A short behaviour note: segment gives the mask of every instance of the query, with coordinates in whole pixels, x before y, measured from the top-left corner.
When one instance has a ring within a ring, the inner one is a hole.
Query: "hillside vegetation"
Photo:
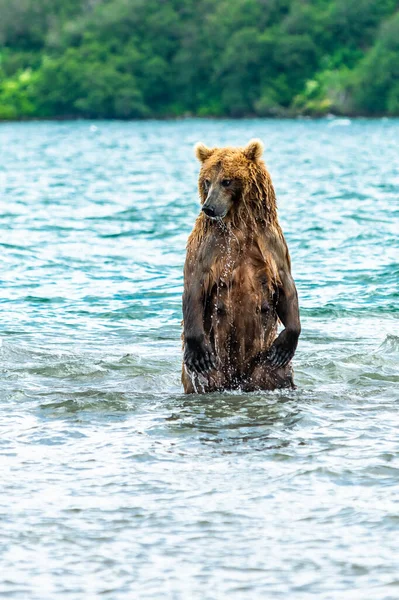
[[[328,113],[363,115],[399,115],[399,8],[397,0],[38,0],[0,0],[0,119],[71,117],[116,118],[172,117],[186,115],[209,116],[288,116],[296,114],[321,115]]]

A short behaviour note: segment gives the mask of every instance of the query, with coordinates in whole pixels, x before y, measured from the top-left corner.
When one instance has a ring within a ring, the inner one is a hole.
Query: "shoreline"
[[[338,114],[330,113],[322,115],[308,115],[301,113],[296,114],[268,116],[250,115],[237,117],[233,116],[203,116],[193,115],[171,116],[162,117],[154,116],[143,118],[129,118],[97,117],[85,117],[72,115],[66,116],[32,117],[23,117],[15,119],[0,119],[0,124],[43,122],[74,122],[78,121],[87,122],[148,122],[152,121],[163,122],[174,122],[195,120],[204,121],[230,121],[263,120],[278,121],[276,120],[291,121],[296,121],[300,120],[311,121],[330,121],[342,119],[355,120],[368,120],[372,121],[385,120],[398,120],[399,116],[383,114],[379,115],[355,114]]]

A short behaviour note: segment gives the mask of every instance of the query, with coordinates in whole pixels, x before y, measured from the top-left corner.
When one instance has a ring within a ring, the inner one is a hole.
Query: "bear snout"
[[[215,210],[213,206],[208,206],[204,205],[202,208],[202,211],[209,217],[214,218],[215,216]]]

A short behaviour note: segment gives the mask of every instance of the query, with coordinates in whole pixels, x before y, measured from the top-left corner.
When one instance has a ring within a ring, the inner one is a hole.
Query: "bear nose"
[[[210,217],[214,217],[215,213],[215,211],[213,207],[209,206],[203,206],[202,209],[205,214]]]

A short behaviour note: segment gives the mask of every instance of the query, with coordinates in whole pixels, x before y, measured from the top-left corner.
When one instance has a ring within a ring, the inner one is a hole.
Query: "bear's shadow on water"
[[[281,448],[289,445],[292,431],[302,419],[296,391],[245,393],[237,391],[202,395],[193,394],[180,396],[171,398],[165,402],[165,408],[171,409],[171,415],[166,418],[166,422],[172,433],[181,434],[185,432],[198,438],[201,442],[245,447],[249,450],[256,449],[260,450]]]

